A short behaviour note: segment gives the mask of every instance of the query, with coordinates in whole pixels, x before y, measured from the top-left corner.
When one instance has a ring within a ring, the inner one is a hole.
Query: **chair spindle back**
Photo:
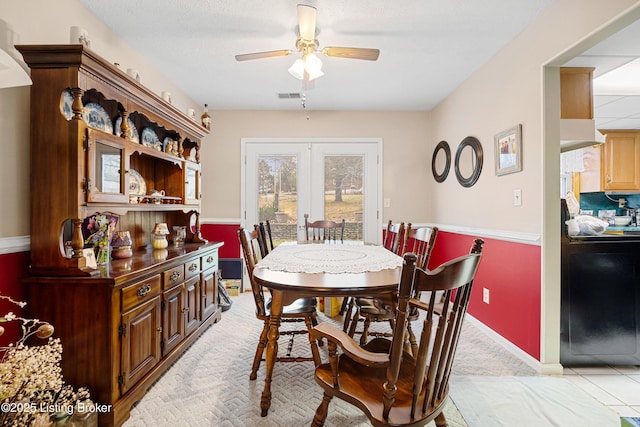
[[[238,230],[238,234],[245,261],[246,266],[253,295],[256,306],[257,315],[261,316],[265,316],[266,314],[265,300],[263,288],[254,280],[253,273],[255,266],[262,257],[257,256],[261,252],[261,247],[259,238],[260,232],[258,226],[254,226],[254,231],[245,230],[242,226]]]
[[[404,222],[393,224],[391,219],[389,220],[386,231],[385,236],[384,243],[384,247],[394,253],[394,254],[401,255],[403,254],[403,241],[405,234],[405,226]]]
[[[343,219],[339,222],[324,219],[311,222],[308,219],[309,214],[305,214],[305,232],[307,240],[320,241],[343,241],[344,239],[345,220]]]
[[[443,404],[449,393],[449,377],[462,325],[469,301],[473,280],[480,261],[483,241],[476,238],[470,254],[449,261],[432,270],[423,269],[416,266],[417,256],[411,253],[406,254],[399,288],[397,318],[390,353],[390,361],[384,386],[384,404],[383,415],[386,419],[393,407],[402,359],[411,356],[403,351],[404,338],[410,313],[414,308],[425,312],[425,316],[417,354],[415,358],[415,371],[413,375],[413,392],[411,410],[412,419],[420,410],[423,414],[432,412]],[[439,316],[433,311],[437,301],[436,292],[445,292],[445,316]],[[431,292],[429,302],[424,302],[414,297],[422,292]],[[456,296],[450,301],[454,292]]]

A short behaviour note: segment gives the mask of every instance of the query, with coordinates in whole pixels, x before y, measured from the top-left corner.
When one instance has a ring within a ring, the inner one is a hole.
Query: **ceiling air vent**
[[[301,94],[299,93],[279,93],[277,94],[279,99],[299,99],[301,98]]]

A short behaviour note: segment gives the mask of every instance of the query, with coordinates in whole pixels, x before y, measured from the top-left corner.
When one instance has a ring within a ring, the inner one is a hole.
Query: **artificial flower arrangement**
[[[76,391],[64,382],[60,365],[62,357],[62,346],[58,338],[51,338],[55,328],[48,323],[40,320],[20,317],[10,311],[0,318],[0,323],[13,322],[21,322],[22,336],[18,341],[0,349],[0,426],[40,426],[53,425],[54,420],[60,422],[67,420],[82,418],[87,421],[84,425],[94,425],[98,422],[91,412],[93,406],[87,389],[81,388]],[[0,299],[9,302],[22,309],[26,304],[0,294]],[[41,345],[30,346],[25,342],[32,336],[47,341]],[[0,336],[6,330],[0,324]]]
[[[109,261],[109,249],[110,241],[115,229],[117,226],[119,217],[117,215],[109,214],[102,214],[98,213],[85,218],[83,225],[83,230],[87,236],[85,239],[85,244],[97,249],[96,260],[97,264],[103,264]]]

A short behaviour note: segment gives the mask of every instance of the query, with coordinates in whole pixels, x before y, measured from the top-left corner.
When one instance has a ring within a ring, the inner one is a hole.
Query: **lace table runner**
[[[386,269],[393,269],[402,265],[402,257],[398,256],[381,246],[365,245],[345,245],[304,244],[300,245],[279,245],[266,257],[257,264],[255,268],[265,268],[275,271],[314,273],[358,273],[380,271]]]

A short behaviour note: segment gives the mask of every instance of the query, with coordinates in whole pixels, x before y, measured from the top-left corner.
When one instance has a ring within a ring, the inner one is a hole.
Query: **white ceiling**
[[[554,0],[394,0],[308,0],[303,3],[317,7],[317,38],[321,46],[380,48],[380,58],[375,62],[322,56],[324,76],[316,80],[314,88],[303,90],[301,83],[286,72],[298,55],[238,62],[234,59],[236,54],[295,48],[297,18],[295,5],[304,0],[79,0],[117,34],[133,46],[195,101],[215,109],[302,110],[300,99],[279,99],[278,93],[300,93],[306,97],[306,108],[313,110],[382,110],[417,111],[430,110],[535,19]],[[564,65],[569,66],[595,66],[595,77],[640,57],[640,20]],[[597,79],[594,83],[596,126],[600,129],[640,129],[640,89],[633,95],[598,88]]]
[[[531,22],[553,0],[348,0],[109,0],[79,0],[90,10],[200,104],[208,103],[213,109],[240,109],[285,110],[303,108],[299,99],[278,99],[277,93],[303,93],[301,82],[286,71],[299,55],[239,62],[233,57],[237,54],[295,48],[297,18],[296,3],[303,3],[317,7],[317,36],[320,46],[342,46],[380,49],[380,58],[375,62],[322,56],[324,76],[315,81],[315,88],[306,91],[306,108],[320,110],[430,110]]]
[[[640,20],[632,24],[565,64],[565,66],[584,66],[595,67],[594,74],[594,117],[597,129],[640,129],[640,61]],[[626,70],[635,77],[632,86],[619,87],[623,78],[620,74]]]

